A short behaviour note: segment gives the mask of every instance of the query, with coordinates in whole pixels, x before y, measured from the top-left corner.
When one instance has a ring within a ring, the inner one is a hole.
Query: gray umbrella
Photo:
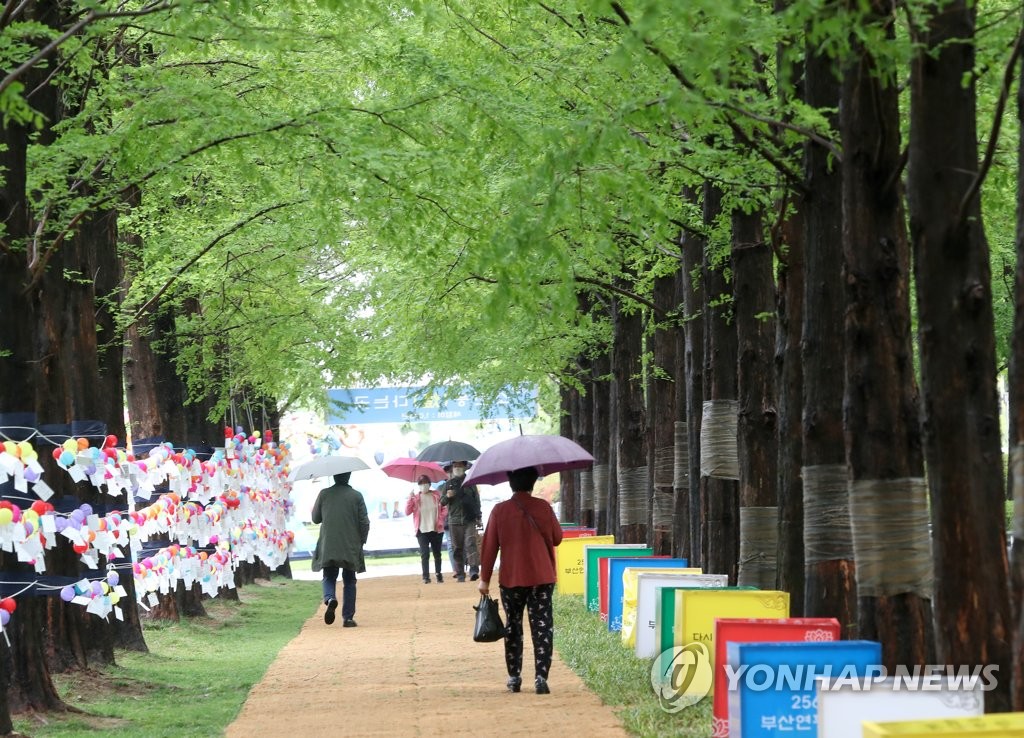
[[[423,449],[416,457],[419,461],[448,462],[453,461],[469,461],[480,457],[480,451],[466,443],[450,440],[432,444]]]
[[[292,470],[288,477],[289,481],[306,480],[330,476],[347,472],[370,469],[369,465],[360,458],[353,456],[328,455],[316,457],[299,465]]]

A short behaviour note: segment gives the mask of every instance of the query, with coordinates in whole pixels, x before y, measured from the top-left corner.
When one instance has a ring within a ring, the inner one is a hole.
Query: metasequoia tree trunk
[[[594,378],[592,383],[593,409],[593,455],[595,459],[593,467],[594,497],[594,523],[598,535],[606,535],[613,531],[608,518],[608,500],[611,494],[612,479],[610,474],[611,458],[611,395],[612,389],[609,377],[611,370],[611,361],[608,352],[597,356],[594,361]]]
[[[682,432],[677,442],[684,442],[688,472],[685,486],[679,485],[676,489],[676,522],[677,540],[682,541],[675,554],[688,558],[691,567],[704,567],[706,561],[704,532],[706,517],[706,507],[703,501],[704,481],[700,472],[700,453],[701,423],[704,393],[704,360],[705,322],[702,270],[706,241],[697,227],[682,231],[679,243],[682,259],[682,269],[679,286],[684,313],[684,344],[681,355],[682,382],[677,376],[677,384],[682,384],[683,397],[680,407],[685,407]],[[699,222],[697,192],[686,187],[682,193],[682,201],[694,211],[694,216]],[[677,455],[683,456],[681,448]]]
[[[580,357],[580,375],[583,382],[583,390],[576,395],[576,422],[574,428],[576,442],[594,456],[594,417],[593,402],[595,386],[593,380],[593,366],[587,357]],[[586,527],[594,527],[594,474],[592,467],[580,471],[580,497],[579,524]]]
[[[801,472],[803,457],[802,395],[804,382],[804,373],[800,355],[804,314],[804,269],[803,198],[796,205],[796,213],[788,217],[782,228],[780,249],[783,253],[778,270],[776,345],[776,370],[779,414],[778,427],[779,448],[778,463],[778,521],[777,574],[775,588],[790,592],[790,615],[798,618],[803,612],[804,573],[803,544],[803,486]]]
[[[576,474],[572,471],[560,473],[560,508],[561,520],[567,522],[578,522],[578,515]],[[564,437],[573,438],[573,408],[575,404],[577,392],[575,388],[563,383],[560,388],[561,411],[560,418],[560,434]]]
[[[974,35],[976,6],[966,0],[953,0],[932,16],[918,39],[922,47],[912,63],[908,198],[916,284],[921,362],[924,446],[928,470],[935,565],[935,608],[938,661],[954,665],[998,664],[1001,676],[1010,673],[1013,630],[1008,588],[1001,445],[989,250],[982,222],[977,151]],[[1002,678],[995,689],[986,693],[987,711],[1010,710],[1010,680]]]
[[[740,552],[738,583],[768,590],[775,585],[778,537],[777,481],[778,471],[777,403],[774,360],[775,326],[774,314],[775,300],[772,250],[765,239],[761,214],[734,212],[732,216],[732,238],[733,298],[738,353],[737,374],[738,409],[737,420],[737,450],[739,466]]]
[[[616,446],[618,518],[616,542],[627,543],[646,543],[647,536],[648,503],[649,499],[646,436],[646,417],[644,403],[641,357],[642,351],[642,316],[637,306],[616,303],[613,312],[613,344],[615,348],[612,358],[616,406],[615,421],[617,437]]]
[[[1017,91],[1018,143],[1017,216],[1015,247],[1016,264],[1014,284],[1014,315],[1009,374],[1010,453],[1011,457],[1009,483],[1014,512],[1011,568],[1013,613],[1016,620],[1016,634],[1013,657],[1012,701],[1014,710],[1024,710],[1024,511],[1024,59],[1020,61]]]
[[[704,299],[702,311],[706,317],[705,334],[704,409],[701,434],[702,476],[705,480],[706,498],[706,526],[702,535],[706,541],[705,568],[707,573],[728,574],[730,583],[736,583],[739,551],[739,498],[735,440],[735,404],[737,400],[737,340],[730,297],[732,291],[725,275],[729,265],[728,244],[710,240],[705,250],[703,275]],[[704,222],[709,229],[713,228],[721,213],[721,192],[714,186],[708,183],[704,188]],[[715,440],[725,446],[712,455],[707,452]],[[708,422],[710,416],[721,427],[712,435]],[[704,460],[711,455],[715,468],[707,468]]]
[[[858,606],[858,637],[881,641],[885,666],[926,664],[934,651],[929,593],[930,554],[927,544],[927,506],[910,336],[909,259],[900,201],[900,122],[897,87],[868,49],[857,47],[844,76],[840,108],[843,160],[843,239],[847,304],[845,326],[846,384],[844,398],[845,438],[851,478],[851,515],[857,570]],[[888,2],[875,5],[872,18],[891,38],[894,10]]]
[[[690,500],[689,480],[690,466],[687,416],[686,412],[688,379],[685,366],[686,342],[684,299],[684,282],[687,278],[682,267],[676,275],[676,298],[679,326],[673,334],[676,366],[673,389],[675,395],[676,419],[674,426],[674,458],[672,536],[672,553],[674,557],[691,560]]]
[[[848,473],[843,425],[843,408],[845,365],[844,335],[835,327],[842,324],[845,307],[843,271],[842,175],[833,152],[816,141],[807,141],[804,152],[805,195],[803,205],[806,238],[801,355],[804,375],[802,403],[803,459],[801,519],[807,515],[803,545],[793,554],[806,564],[799,576],[804,582],[803,615],[837,618],[848,636],[855,632],[857,602],[854,555],[849,517]],[[838,109],[841,85],[834,72],[832,60],[819,54],[808,53],[805,64],[804,87],[806,104],[823,111]],[[827,113],[834,128],[839,126],[835,113]]]
[[[651,426],[648,436],[651,444],[649,454],[652,477],[650,481],[653,491],[650,507],[651,517],[650,542],[656,554],[672,554],[675,462],[675,424],[677,420],[675,382],[672,377],[681,376],[677,369],[676,342],[677,327],[675,322],[677,270],[655,279],[652,299],[658,311],[653,317],[655,325],[652,338],[653,346],[653,366],[648,383],[650,398],[649,402]]]

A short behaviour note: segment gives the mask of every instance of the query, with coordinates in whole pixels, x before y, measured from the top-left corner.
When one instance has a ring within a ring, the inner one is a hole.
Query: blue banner
[[[412,387],[328,389],[328,397],[331,404],[327,420],[328,425],[478,420],[484,418],[482,405],[471,396],[466,394],[442,403],[436,394],[428,393],[421,387]],[[536,411],[537,387],[533,387],[513,395],[502,393],[492,409],[491,417],[535,417]],[[516,408],[529,408],[525,411],[513,412],[513,396]]]

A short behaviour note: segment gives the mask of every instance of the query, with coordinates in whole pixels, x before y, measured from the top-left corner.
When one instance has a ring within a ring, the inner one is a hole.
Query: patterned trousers
[[[553,624],[552,597],[555,584],[551,583],[526,587],[500,587],[500,596],[506,616],[506,635],[504,642],[506,665],[509,676],[521,677],[523,649],[523,613],[525,608],[528,615],[533,645],[535,665],[535,676],[546,680],[549,672],[553,650]]]

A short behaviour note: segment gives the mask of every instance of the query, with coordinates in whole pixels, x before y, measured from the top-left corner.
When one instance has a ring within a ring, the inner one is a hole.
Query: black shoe
[[[432,582],[431,581],[429,577],[423,577],[423,582],[424,584],[428,584]]]
[[[351,618],[343,620],[343,627],[348,628],[357,627],[357,623],[352,619]]]
[[[443,583],[444,579],[441,573],[437,573],[436,576],[436,581],[439,583]]]
[[[479,578],[479,574],[477,573],[472,573],[470,576],[470,581],[477,581]]]
[[[536,694],[540,695],[545,694],[550,694],[550,690],[547,683],[546,679],[538,677],[535,681],[535,688]]]
[[[521,689],[521,677],[509,677],[506,684],[508,692],[515,693],[519,693]]]
[[[336,598],[329,598],[326,602],[326,610],[324,616],[324,620],[325,624],[330,625],[335,621],[335,611],[338,606],[338,602]]]

